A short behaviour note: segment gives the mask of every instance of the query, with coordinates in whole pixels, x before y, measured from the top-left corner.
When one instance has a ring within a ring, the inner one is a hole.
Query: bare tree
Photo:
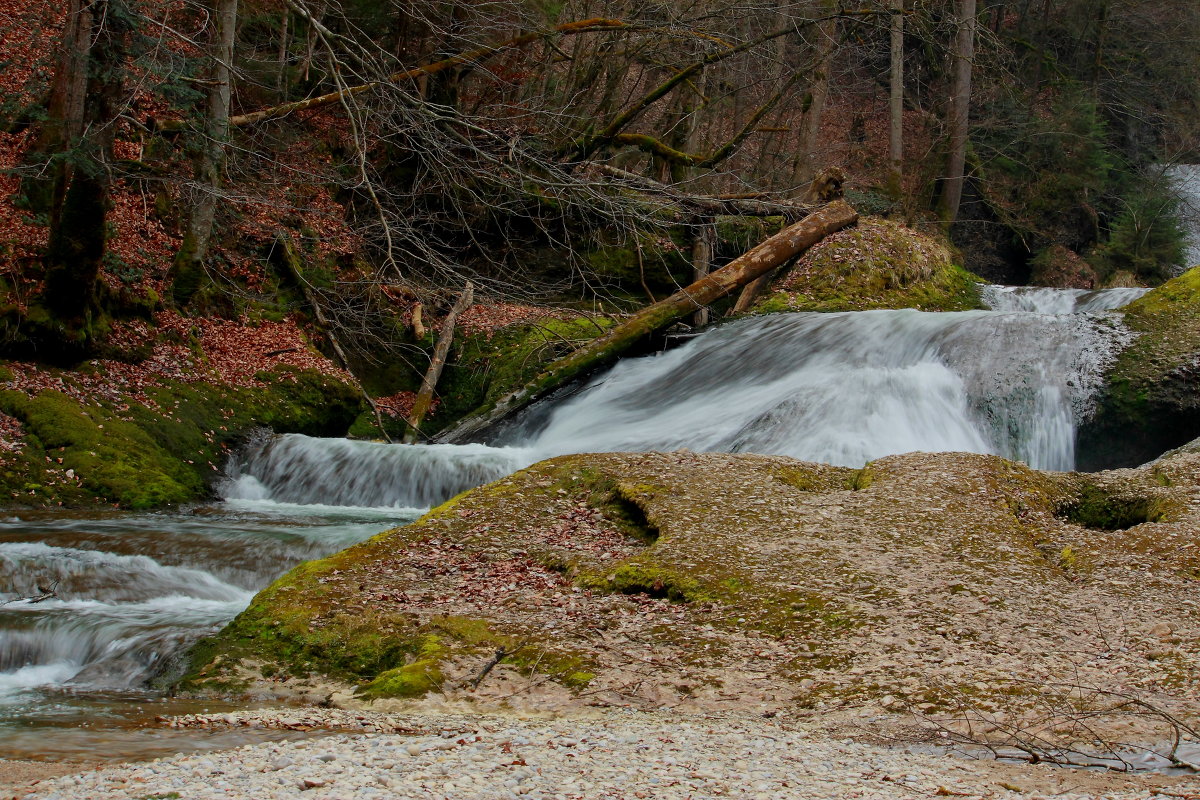
[[[214,0],[207,9],[211,13],[209,55],[210,63],[206,111],[200,147],[195,167],[195,184],[197,196],[192,206],[184,240],[175,260],[172,288],[175,302],[185,306],[200,285],[218,203],[222,169],[225,159],[225,146],[230,126],[230,108],[232,93],[234,50],[237,24],[237,0]]]
[[[953,80],[950,93],[948,125],[950,131],[947,163],[942,191],[941,208],[943,219],[950,224],[957,218],[963,192],[968,141],[972,75],[977,21],[977,0],[958,0],[957,32],[953,54]]]

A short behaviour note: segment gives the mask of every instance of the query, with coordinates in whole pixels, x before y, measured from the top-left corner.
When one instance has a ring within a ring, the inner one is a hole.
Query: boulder
[[[784,709],[825,713],[852,708],[937,715],[1042,713],[1052,702],[1108,704],[1122,692],[1150,692],[1157,707],[1186,719],[1200,713],[1200,583],[1200,454],[1183,451],[1144,468],[1089,475],[1038,472],[998,457],[967,454],[912,454],[883,458],[858,471],[770,456],[679,453],[575,455],[553,459],[454,498],[419,520],[320,561],[303,564],[265,590],[222,633],[198,647],[185,687],[274,693],[317,676],[351,687],[364,702],[420,695],[547,708],[602,704],[689,710]]]

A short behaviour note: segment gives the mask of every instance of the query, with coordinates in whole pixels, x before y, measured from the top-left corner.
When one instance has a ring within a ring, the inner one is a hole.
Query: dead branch
[[[230,117],[229,124],[234,127],[240,127],[339,102],[351,96],[365,92],[387,83],[399,83],[437,74],[459,66],[476,63],[504,51],[520,47],[550,35],[570,35],[601,31],[620,30],[628,27],[622,20],[594,18],[559,25],[549,30],[527,32],[498,43],[477,48],[434,62],[411,69],[393,73],[384,81],[375,81],[341,89],[315,97],[283,104],[247,114]]]
[[[496,650],[491,659],[482,667],[480,671],[470,682],[472,691],[477,690],[480,684],[493,669],[505,658],[514,655],[523,649],[527,645],[527,641],[523,641],[511,650],[501,647]]]
[[[453,338],[457,317],[470,306],[473,300],[473,284],[468,281],[463,291],[445,318],[428,369],[418,390],[408,422],[408,428],[402,441],[407,444],[415,442],[420,433],[420,427],[432,403],[433,395],[446,361]]]
[[[39,594],[30,596],[14,598],[6,601],[0,605],[7,605],[11,603],[22,602],[26,602],[30,604],[37,604],[53,598],[58,598],[57,589],[60,581],[56,580],[48,587],[42,583],[38,583],[37,588]]]

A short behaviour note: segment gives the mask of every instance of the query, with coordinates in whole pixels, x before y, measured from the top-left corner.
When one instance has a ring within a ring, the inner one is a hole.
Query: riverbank
[[[304,798],[311,800],[390,798],[688,798],[729,797],[781,799],[872,798],[904,800],[925,796],[977,798],[1111,798],[1115,800],[1200,797],[1200,778],[1145,774],[1120,774],[975,760],[932,752],[932,744],[887,745],[867,739],[852,723],[836,728],[819,719],[719,713],[691,716],[612,709],[557,717],[536,715],[439,713],[436,709],[389,714],[312,709],[182,719],[181,724],[330,725],[355,733],[293,742],[279,742],[122,765],[42,780],[23,796],[29,800],[129,800],[133,798]],[[0,797],[20,796],[18,783],[7,781]]]

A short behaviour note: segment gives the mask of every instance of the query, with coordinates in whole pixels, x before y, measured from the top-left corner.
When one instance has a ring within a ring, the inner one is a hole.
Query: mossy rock
[[[873,217],[863,217],[856,226],[832,234],[813,247],[789,270],[774,281],[771,292],[756,303],[752,313],[772,313],[794,311],[846,311],[893,308],[911,308],[928,311],[956,311],[983,308],[979,292],[980,279],[963,268],[956,254],[942,242],[892,221]]]
[[[168,381],[145,391],[154,406],[145,405],[128,396],[85,404],[62,392],[45,390],[32,397],[16,390],[0,391],[0,410],[20,420],[28,434],[25,449],[0,467],[0,495],[24,505],[59,505],[113,504],[132,509],[145,509],[203,499],[229,450],[251,430],[260,427],[319,436],[343,434],[358,413],[362,400],[353,388],[336,379],[314,372],[282,367],[258,375],[261,387],[231,387],[205,382]],[[59,377],[70,384],[73,373],[61,370]]]
[[[1092,475],[1041,473],[998,457],[964,454],[912,454],[878,459],[866,471],[806,463],[780,457],[679,453],[564,455],[456,497],[412,525],[386,532],[329,558],[299,567],[267,589],[229,627],[196,649],[186,688],[220,688],[239,675],[256,691],[271,691],[272,675],[318,673],[346,683],[365,701],[436,691],[457,699],[510,698],[512,687],[554,686],[562,699],[655,705],[670,697],[704,708],[768,695],[807,707],[857,706],[885,696],[953,699],[946,680],[961,680],[975,698],[1014,700],[1002,677],[1019,672],[1119,689],[1119,681],[1141,677],[1148,661],[1136,660],[1117,676],[1097,654],[1107,652],[1106,625],[1148,630],[1165,614],[1185,625],[1189,575],[1200,574],[1200,554],[1192,549],[1200,497],[1200,455],[1182,452],[1152,469]],[[1184,658],[1195,658],[1200,635],[1182,634]],[[499,662],[476,692],[472,681],[496,658]],[[1060,659],[1066,641],[1082,655],[1077,662]],[[1138,581],[1121,581],[1136,562]],[[1188,685],[1173,698],[1199,697]],[[994,692],[976,683],[996,680]]]
[[[1200,268],[1194,268],[1151,291],[1122,309],[1125,323],[1139,336],[1122,352],[1107,373],[1105,386],[1094,415],[1079,431],[1078,460],[1081,469],[1092,470],[1145,463],[1200,436]]]
[[[511,325],[490,334],[457,335],[449,361],[440,380],[437,393],[440,402],[436,411],[424,428],[431,434],[467,416],[491,408],[498,399],[524,386],[539,374],[547,365],[607,331],[616,321],[612,317],[581,315],[567,316],[548,315],[533,322]]]

